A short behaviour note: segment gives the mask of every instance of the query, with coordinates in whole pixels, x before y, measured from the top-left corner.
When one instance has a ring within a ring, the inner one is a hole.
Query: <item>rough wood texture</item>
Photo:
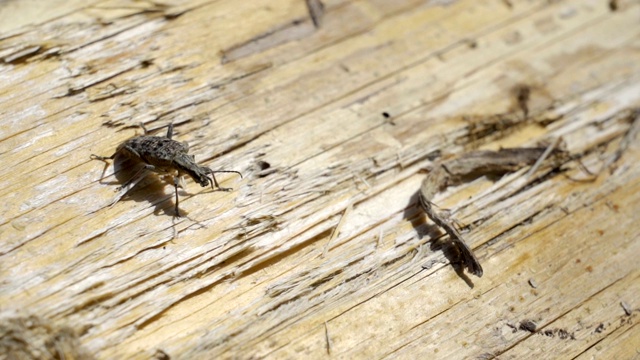
[[[1,222],[0,229],[0,347],[28,357],[163,358],[382,358],[540,358],[551,354],[563,358],[635,358],[639,354],[640,152],[638,137],[640,98],[640,4],[636,1],[401,0],[149,1],[67,1],[54,12],[42,12],[44,1],[1,2],[0,81]],[[499,177],[485,177],[449,187],[432,201],[460,221],[462,235],[483,265],[482,279],[463,273],[444,235],[419,209],[417,195],[426,170],[435,163],[477,149],[544,146],[554,142],[571,155],[558,166],[526,167]],[[110,155],[119,144],[138,133],[139,122],[160,135],[173,122],[175,139],[188,142],[197,161],[213,169],[242,170],[245,179],[220,174],[221,185],[235,187],[233,193],[214,192],[189,180],[180,195],[180,210],[189,217],[174,219],[173,184],[153,176],[138,184],[126,198],[109,208],[117,187],[132,173],[123,161],[107,168],[89,154]]]

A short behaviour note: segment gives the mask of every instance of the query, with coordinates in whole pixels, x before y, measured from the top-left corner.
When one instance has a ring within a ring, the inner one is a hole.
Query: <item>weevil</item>
[[[149,136],[145,127],[141,125],[146,135],[134,137],[119,145],[113,155],[107,157],[92,154],[90,159],[105,161],[114,159],[119,153],[136,162],[145,164],[135,175],[120,187],[122,191],[120,195],[114,202],[118,201],[120,197],[124,195],[138,182],[148,175],[149,171],[162,175],[172,175],[175,191],[175,215],[180,218],[178,188],[182,183],[182,175],[188,175],[196,182],[205,187],[210,184],[213,190],[215,186],[220,191],[229,191],[233,189],[220,187],[215,177],[214,173],[236,173],[242,178],[241,172],[230,170],[214,170],[196,163],[194,155],[188,155],[189,145],[185,142],[179,142],[172,139],[173,131],[173,124],[169,124],[166,136]]]

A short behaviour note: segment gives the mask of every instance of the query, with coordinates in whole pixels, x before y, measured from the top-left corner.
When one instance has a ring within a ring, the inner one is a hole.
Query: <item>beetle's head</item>
[[[180,173],[185,173],[192,177],[195,182],[199,183],[203,188],[210,184],[213,190],[215,183],[215,187],[221,190],[231,190],[229,189],[221,188],[215,178],[215,173],[237,173],[242,179],[242,175],[239,171],[225,170],[218,170],[214,171],[207,167],[200,166],[196,163],[193,155],[184,154],[174,159],[174,163],[178,169]]]
[[[194,181],[198,183],[203,187],[207,187],[210,183],[213,189],[213,183],[208,174],[212,171],[206,167],[202,167],[197,164],[193,155],[184,154],[174,159],[174,163],[178,169],[180,173],[185,173],[189,175]]]

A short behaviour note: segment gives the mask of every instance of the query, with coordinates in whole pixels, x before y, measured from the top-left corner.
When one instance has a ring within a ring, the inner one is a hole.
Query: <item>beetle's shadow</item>
[[[427,216],[419,206],[419,191],[416,191],[410,198],[409,202],[405,208],[403,216],[405,220],[409,221],[416,232],[419,240],[426,236],[434,240],[430,241],[430,250],[434,252],[441,251],[449,262],[459,277],[471,288],[474,286],[472,281],[464,272],[464,266],[461,260],[461,255],[459,250],[449,238],[443,235],[444,233],[438,226],[431,222],[427,222]]]
[[[148,202],[154,206],[154,214],[158,215],[162,213],[166,215],[175,216],[175,195],[172,187],[170,192],[167,192],[167,182],[164,177],[151,171],[146,171],[146,175],[115,203],[113,206],[117,206],[117,203],[125,201]],[[132,179],[144,167],[143,163],[134,161],[121,154],[117,154],[112,163],[114,174],[116,181],[103,181],[105,175],[107,170],[110,165],[107,163],[104,168],[100,183],[106,185],[117,186],[119,189],[114,191],[114,198],[118,192],[120,187]],[[183,209],[180,209],[180,215],[188,215]],[[179,190],[179,196],[185,195],[185,192]],[[171,201],[171,206],[167,206],[166,201]]]

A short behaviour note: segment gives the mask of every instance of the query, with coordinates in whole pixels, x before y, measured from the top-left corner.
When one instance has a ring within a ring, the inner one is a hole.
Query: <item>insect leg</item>
[[[109,165],[109,164],[106,160],[114,159],[117,154],[117,150],[116,153],[115,153],[109,157],[99,156],[100,155],[91,154],[90,159],[95,160],[99,160],[105,162],[105,165],[103,169],[101,177],[99,181],[102,183],[102,181],[104,178]]]
[[[117,189],[118,193],[112,202],[111,207],[116,203],[134,187],[138,183],[148,175],[148,172],[153,170],[155,168],[151,165],[146,165],[140,169],[127,181],[123,185]]]
[[[222,170],[214,171],[208,168],[206,168],[207,172],[210,174],[213,181],[212,184],[212,190],[215,183],[215,187],[222,191],[230,191],[234,189],[230,188],[224,188],[220,187],[216,179],[214,174],[217,173],[235,173],[239,174],[242,179],[242,175],[240,172],[236,171],[232,171]]]
[[[181,217],[179,211],[179,204],[178,187],[181,181],[180,180],[180,176],[175,176],[174,178],[174,182],[175,202],[175,211],[176,217]]]
[[[173,123],[170,123],[168,126],[168,128],[166,137],[169,139],[173,138],[172,137],[173,129]]]
[[[94,160],[98,160],[105,161],[110,159],[110,160],[114,159],[117,153],[117,152],[112,155],[108,157],[104,156],[101,156],[93,154],[90,155],[90,159]]]

